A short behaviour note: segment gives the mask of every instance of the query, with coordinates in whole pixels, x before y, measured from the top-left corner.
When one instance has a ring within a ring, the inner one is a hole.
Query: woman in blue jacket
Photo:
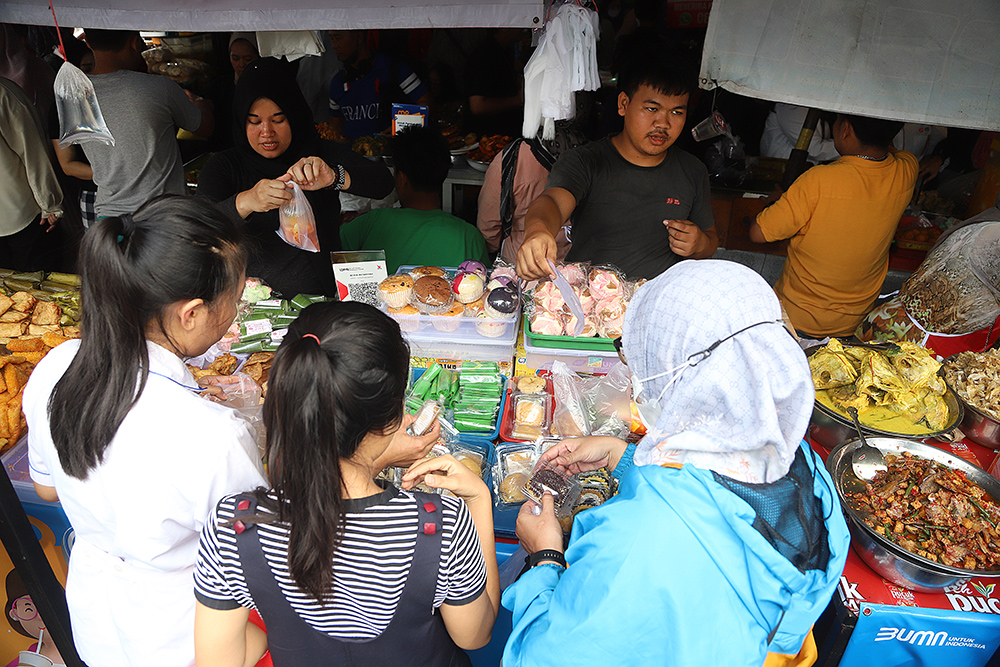
[[[811,664],[817,655],[810,629],[831,598],[846,559],[850,538],[828,473],[803,440],[815,396],[808,366],[800,347],[782,325],[779,302],[766,282],[751,270],[731,262],[704,260],[681,262],[638,290],[627,311],[622,342],[623,358],[632,374],[633,394],[649,431],[636,448],[612,437],[569,438],[546,453],[545,458],[573,473],[608,466],[621,479],[619,496],[576,517],[568,549],[562,555],[562,534],[547,495],[537,516],[531,502],[521,509],[517,532],[534,565],[503,595],[503,604],[513,611],[513,629],[502,660],[505,667],[536,665],[716,665]]]

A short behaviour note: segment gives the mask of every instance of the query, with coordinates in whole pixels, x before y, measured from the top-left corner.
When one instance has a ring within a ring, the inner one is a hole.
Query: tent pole
[[[806,170],[806,163],[808,155],[808,150],[822,112],[814,108],[809,108],[795,147],[790,153],[781,182],[781,191],[786,191],[800,174]]]

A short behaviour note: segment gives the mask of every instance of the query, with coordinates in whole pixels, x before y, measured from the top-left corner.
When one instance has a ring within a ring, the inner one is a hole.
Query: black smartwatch
[[[567,566],[563,553],[557,550],[551,549],[544,549],[535,552],[527,556],[525,560],[529,568],[534,567],[542,561],[554,561],[565,569]]]

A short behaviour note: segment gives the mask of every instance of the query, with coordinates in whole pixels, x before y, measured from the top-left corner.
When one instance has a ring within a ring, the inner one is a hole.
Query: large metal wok
[[[903,587],[922,592],[939,592],[946,587],[964,583],[973,578],[1000,578],[1000,568],[989,570],[969,570],[939,563],[910,552],[882,536],[864,522],[864,508],[855,505],[845,492],[858,490],[859,485],[851,467],[851,455],[861,442],[855,439],[838,446],[830,453],[826,463],[832,477],[851,531],[853,546],[865,562],[882,577]],[[963,472],[969,480],[982,488],[996,501],[1000,503],[1000,482],[980,468],[944,450],[916,441],[897,438],[873,437],[866,440],[885,454],[900,454],[908,452],[915,456],[935,461],[944,466]]]

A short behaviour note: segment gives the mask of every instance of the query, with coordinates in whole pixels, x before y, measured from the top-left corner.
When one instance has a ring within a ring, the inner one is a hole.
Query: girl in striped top
[[[489,491],[480,478],[449,456],[422,460],[409,468],[402,489],[374,482],[382,456],[402,421],[409,352],[395,321],[366,304],[334,302],[310,305],[292,325],[274,360],[265,410],[269,488],[222,499],[203,532],[195,579],[197,606],[195,630],[196,663],[216,667],[252,665],[262,652],[245,629],[250,608],[258,610],[268,628],[267,642],[274,665],[470,665],[463,649],[476,649],[488,643],[500,601]],[[420,482],[454,492],[454,498],[408,490]]]

